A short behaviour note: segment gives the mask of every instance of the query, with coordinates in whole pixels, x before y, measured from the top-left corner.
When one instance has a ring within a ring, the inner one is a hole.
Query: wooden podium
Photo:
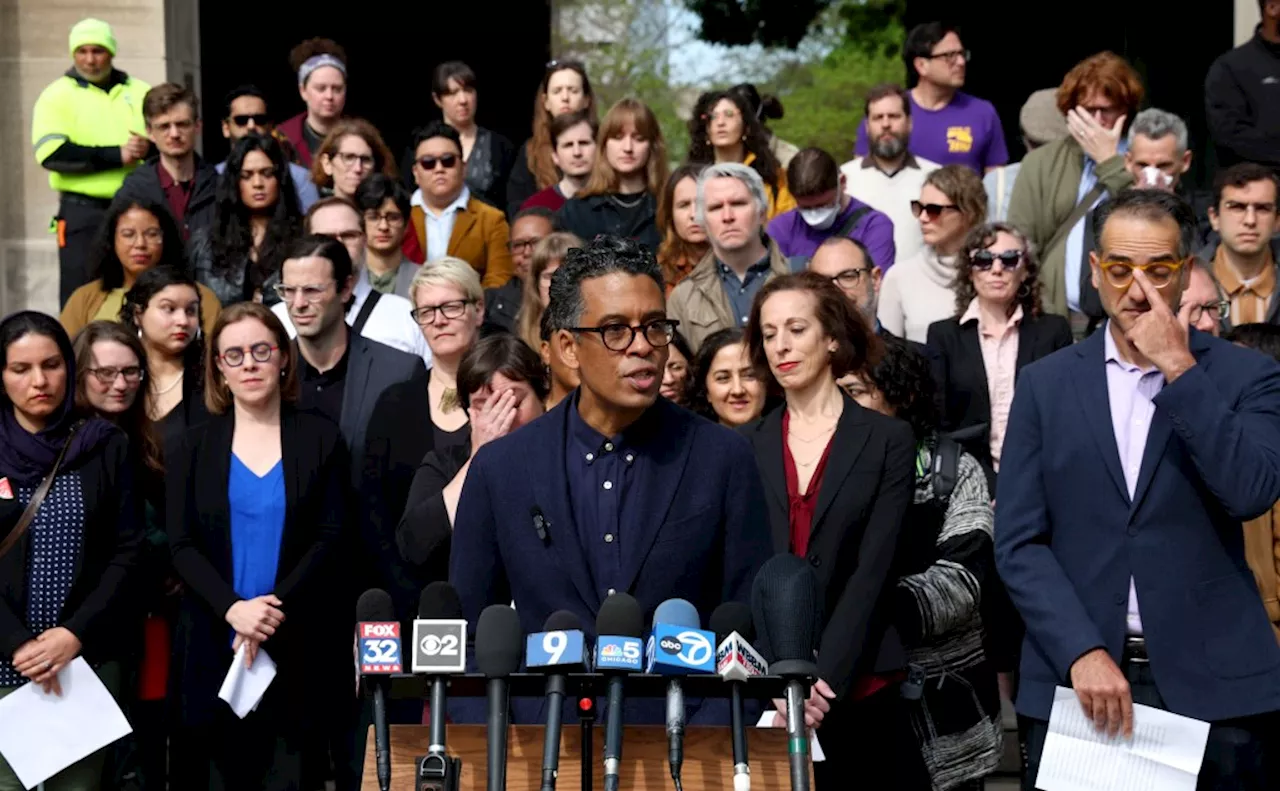
[[[682,772],[683,786],[689,791],[732,791],[732,747],[728,727],[689,727],[685,737],[685,759]],[[622,791],[664,791],[672,786],[667,759],[667,739],[663,726],[630,726],[626,727],[620,776]],[[782,791],[790,788],[786,729],[747,729],[752,791]],[[540,788],[545,727],[538,726],[511,726],[509,730],[507,773],[508,791],[536,791]],[[483,791],[486,785],[486,727],[475,725],[449,725],[447,733],[448,754],[462,757],[461,791]],[[390,726],[392,754],[392,791],[415,791],[415,758],[426,755],[430,730],[424,726]],[[581,787],[581,731],[576,725],[565,725],[562,732],[557,791],[578,791]],[[603,728],[599,723],[594,730],[593,791],[603,791]],[[362,785],[363,791],[378,791],[373,734],[370,728]]]

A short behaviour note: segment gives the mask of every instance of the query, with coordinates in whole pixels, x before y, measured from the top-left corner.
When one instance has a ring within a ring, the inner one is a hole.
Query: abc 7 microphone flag
[[[396,622],[360,622],[357,629],[360,674],[366,675],[402,673],[402,661],[400,624]]]

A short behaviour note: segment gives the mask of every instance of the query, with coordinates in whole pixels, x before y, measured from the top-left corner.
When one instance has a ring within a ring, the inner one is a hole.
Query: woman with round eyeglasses
[[[677,330],[670,341],[668,358],[664,368],[660,392],[661,397],[683,406],[688,403],[687,394],[691,369],[694,356],[688,342]]]
[[[506,212],[508,218],[514,217],[523,203],[536,193],[557,183],[562,177],[553,160],[554,141],[549,130],[552,117],[584,111],[596,116],[595,96],[584,64],[579,61],[558,59],[547,62],[545,72],[535,97],[531,138],[517,149],[516,158],[507,181]]]
[[[523,285],[522,300],[516,319],[517,334],[533,349],[539,349],[542,317],[549,303],[549,289],[553,274],[559,267],[568,250],[583,247],[584,241],[573,233],[559,231],[552,233],[540,240],[534,245],[529,266],[529,273]]]
[[[316,735],[311,731],[337,701],[316,689],[332,689],[337,680],[307,658],[340,642],[340,632],[325,615],[338,605],[327,579],[338,570],[334,554],[347,512],[350,462],[337,426],[322,416],[299,410],[297,361],[284,326],[270,310],[256,303],[241,303],[224,309],[212,334],[205,396],[211,419],[185,434],[168,468],[167,514],[173,563],[189,592],[182,602],[175,642],[179,712],[193,752],[189,759],[214,788],[300,789],[303,755]],[[280,671],[254,711],[239,719],[217,695],[231,661],[259,668],[266,654]]]
[[[711,334],[702,344],[694,360],[693,372],[690,378],[688,400],[689,408],[701,415],[730,428],[736,428],[748,424],[762,414],[766,405],[766,387],[750,361],[743,330],[736,328],[728,328]]]
[[[154,423],[162,448],[176,441],[188,427],[202,421],[206,416],[203,400],[204,374],[204,339],[198,320],[201,310],[201,294],[194,280],[183,272],[166,267],[157,267],[142,274],[127,295],[120,317],[122,325],[138,338],[145,352],[148,375],[143,401],[148,419]]]
[[[914,255],[901,259],[885,273],[880,291],[877,315],[883,330],[919,343],[925,343],[929,325],[954,315],[955,297],[954,286],[958,272],[958,258],[970,231],[986,219],[987,197],[981,180],[972,169],[961,165],[948,165],[932,172],[926,178],[919,199],[912,202],[912,210],[920,224],[925,245]]]
[[[0,556],[0,699],[31,683],[52,700],[69,692],[67,667],[75,660],[85,661],[113,695],[126,694],[122,666],[136,649],[136,633],[129,627],[136,616],[129,586],[136,569],[142,537],[142,518],[126,436],[114,424],[76,408],[77,368],[71,342],[57,319],[27,310],[0,320],[0,536],[13,537],[16,543]],[[49,790],[95,791],[103,786],[104,748],[76,762],[44,783]],[[0,789],[25,789],[4,757],[0,756]],[[49,486],[21,533],[17,524],[47,479]]]
[[[320,144],[311,170],[312,180],[318,188],[321,197],[335,195],[354,202],[357,188],[366,176],[376,173],[384,174],[393,179],[397,177],[396,165],[378,130],[368,121],[358,118],[340,120]]]
[[[179,269],[186,268],[181,232],[167,206],[147,201],[126,199],[114,201],[108,209],[94,247],[90,253],[90,271],[94,273],[94,280],[74,291],[63,309],[59,320],[73,338],[85,325],[98,320],[117,321],[127,291],[133,286],[140,274],[156,266],[167,266]],[[202,297],[201,323],[206,329],[211,328],[220,307],[216,294],[201,285]]]

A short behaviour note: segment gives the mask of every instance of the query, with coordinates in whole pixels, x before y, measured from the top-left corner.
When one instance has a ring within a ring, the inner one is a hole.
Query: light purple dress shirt
[[[1156,368],[1142,368],[1121,359],[1109,323],[1104,329],[1105,362],[1110,412],[1120,462],[1130,499],[1134,497],[1151,424],[1156,408],[1153,400],[1161,391],[1165,383],[1163,374]],[[1135,587],[1131,576],[1127,616],[1127,634],[1143,635]]]

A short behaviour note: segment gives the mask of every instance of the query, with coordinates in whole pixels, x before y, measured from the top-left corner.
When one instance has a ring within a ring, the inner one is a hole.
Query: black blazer
[[[308,658],[338,650],[344,638],[350,650],[350,621],[330,593],[335,566],[331,550],[339,538],[348,502],[349,458],[337,426],[325,417],[285,406],[280,411],[286,503],[286,515],[274,594],[282,600],[286,621],[263,646],[281,670],[268,693],[284,716],[300,723],[333,699],[333,681],[330,662],[309,662]],[[174,567],[187,585],[175,634],[176,681],[185,723],[206,724],[218,705],[217,692],[232,660],[230,627],[225,620],[225,612],[241,598],[234,590],[228,494],[234,415],[215,416],[189,432],[170,461],[167,476],[167,520]]]
[[[989,440],[990,434],[991,408],[986,372],[978,335],[978,322],[972,320],[961,325],[957,317],[932,323],[927,330],[927,345],[932,351],[931,362],[942,399],[943,409],[940,428],[944,433],[986,426],[984,430],[964,442],[965,447],[983,466],[987,473],[990,490],[995,492],[995,478]],[[1073,341],[1070,325],[1063,316],[1043,314],[1036,317],[1024,317],[1018,329],[1018,350],[1016,359],[1015,382],[1025,366],[1058,350],[1070,346]]]
[[[807,555],[824,592],[824,616],[818,655],[820,674],[843,699],[860,675],[899,670],[905,666],[906,654],[892,623],[892,592],[898,579],[894,564],[899,535],[914,492],[915,439],[908,423],[864,409],[844,394],[844,409],[838,423],[819,492]],[[741,430],[753,444],[765,491],[776,554],[790,551],[789,501],[784,470],[782,418],[785,403]]]
[[[84,504],[83,546],[77,559],[73,584],[60,615],[60,625],[72,632],[82,642],[82,654],[92,665],[127,655],[134,647],[138,630],[123,627],[134,608],[133,572],[137,564],[144,532],[140,498],[135,495],[134,471],[125,434],[117,432],[96,451],[82,458],[73,469],[61,469],[59,477],[74,471],[79,474]],[[0,561],[0,654],[10,659],[20,646],[37,636],[27,630],[27,554],[31,538],[29,530]],[[24,509],[17,499],[0,500],[0,541],[12,531]],[[7,472],[0,468],[0,478]]]

